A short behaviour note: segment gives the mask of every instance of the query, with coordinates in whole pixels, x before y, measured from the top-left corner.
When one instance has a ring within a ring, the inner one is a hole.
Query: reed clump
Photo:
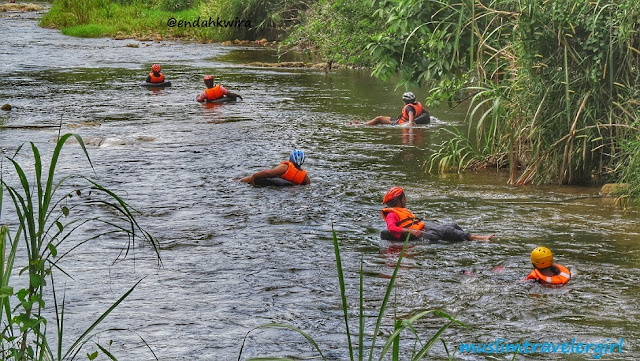
[[[397,72],[403,77],[401,85],[412,86],[424,85],[433,89],[427,103],[460,98],[460,94],[469,94],[471,105],[467,115],[468,129],[453,130],[451,140],[444,144],[427,165],[429,169],[461,171],[482,163],[509,169],[510,183],[519,185],[532,183],[587,184],[615,180],[623,174],[616,171],[640,150],[628,145],[637,132],[638,84],[640,77],[640,35],[637,31],[640,4],[632,0],[614,1],[514,1],[508,0],[447,2],[408,0],[391,0],[378,12],[387,19],[388,29],[378,34],[370,46],[379,61],[373,72],[381,78]]]
[[[61,151],[67,139],[74,137],[80,146],[89,164],[93,167],[81,137],[73,134],[66,134],[59,139],[52,154],[48,171],[44,170],[40,152],[34,143],[29,143],[34,164],[27,167],[15,160],[22,146],[11,156],[2,156],[2,164],[8,162],[19,184],[11,185],[5,179],[3,166],[0,178],[0,266],[0,332],[0,352],[3,360],[72,360],[96,334],[94,330],[122,301],[126,299],[140,282],[136,283],[104,312],[80,335],[71,335],[76,339],[70,339],[64,328],[65,299],[58,296],[54,281],[57,276],[70,276],[64,270],[62,261],[76,249],[100,237],[113,237],[119,234],[128,238],[119,256],[126,257],[129,252],[134,250],[136,238],[143,240],[153,247],[160,261],[158,245],[154,238],[138,224],[130,206],[115,193],[83,175],[56,176],[56,170]],[[54,305],[48,305],[48,309],[55,311],[55,320],[44,317],[45,301],[49,296]],[[92,214],[96,208],[111,209],[116,216],[103,217]],[[11,214],[2,213],[5,191],[11,202]],[[96,346],[111,359],[116,359],[109,351],[97,343]],[[104,231],[97,231],[91,225],[101,224]],[[47,333],[47,329],[53,329],[56,338]],[[33,169],[34,173],[31,177],[26,169]]]

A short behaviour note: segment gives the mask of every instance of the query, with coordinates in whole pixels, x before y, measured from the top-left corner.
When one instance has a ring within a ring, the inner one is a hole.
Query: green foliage
[[[94,0],[88,3],[87,15],[81,22],[76,14],[77,7],[64,0],[55,0],[50,10],[40,21],[40,26],[59,28],[66,35],[85,37],[92,37],[125,35],[152,38],[158,35],[165,37],[192,38],[204,40],[220,40],[224,31],[214,27],[169,27],[166,22],[171,18],[186,21],[193,21],[203,14],[196,6],[195,1],[191,3],[194,7],[185,10],[175,11],[163,10],[163,5],[158,2],[137,0],[125,1],[101,0]],[[175,3],[183,4],[182,0]]]
[[[469,21],[474,10],[469,1],[451,5],[447,2],[412,0],[373,0],[374,7],[380,8],[374,13],[385,21],[386,27],[374,37],[374,41],[369,46],[377,64],[373,70],[373,75],[386,79],[392,74],[401,73],[401,84],[408,88],[422,85],[433,86],[442,80],[460,78],[466,81],[467,71],[473,66],[469,62],[470,45],[473,41],[472,22]]]
[[[129,242],[123,251],[125,258],[129,249],[133,249],[136,235],[145,240],[158,252],[156,241],[138,225],[128,204],[111,191],[84,176],[68,176],[55,180],[56,168],[61,150],[68,138],[75,137],[91,165],[90,160],[82,139],[78,135],[66,134],[57,143],[51,158],[48,172],[44,172],[39,150],[34,144],[30,143],[34,163],[35,183],[30,181],[24,167],[11,157],[7,157],[19,181],[19,187],[10,186],[2,177],[0,184],[0,210],[5,189],[12,200],[15,211],[8,224],[16,224],[17,228],[13,237],[8,226],[1,226],[0,231],[0,318],[4,326],[0,332],[0,347],[4,359],[29,360],[60,360],[73,359],[80,351],[83,345],[93,337],[91,333],[100,322],[130,294],[139,282],[118,300],[63,352],[62,348],[64,331],[64,300],[59,305],[54,282],[54,274],[57,270],[65,274],[59,262],[75,248],[103,235],[121,232],[128,236]],[[44,289],[52,291],[56,318],[57,342],[55,350],[51,348],[45,329],[51,323],[41,315],[45,306]],[[59,247],[72,241],[77,230],[89,227],[93,221],[115,228],[79,241],[63,254],[59,254]],[[10,282],[10,278],[16,259],[16,251],[22,241],[26,257],[18,275],[27,274],[28,282],[22,288]],[[86,217],[86,209],[81,211],[80,206],[105,205],[120,215],[119,219],[102,219],[98,217]],[[72,180],[86,182],[87,186],[70,191],[66,185]],[[129,227],[119,226],[119,221],[124,222]],[[94,195],[82,198],[82,193]],[[64,190],[64,195],[56,196]]]
[[[406,86],[426,85],[435,89],[431,102],[454,97],[460,87],[476,93],[471,106],[474,110],[467,119],[470,129],[465,136],[461,131],[438,153],[438,157],[447,157],[446,163],[459,159],[473,158],[468,164],[489,158],[506,160],[510,169],[510,183],[525,184],[532,182],[587,183],[607,180],[619,163],[624,161],[619,144],[633,134],[635,115],[630,113],[639,79],[640,35],[637,31],[640,12],[640,4],[632,0],[591,2],[583,0],[569,2],[528,0],[524,1],[496,0],[485,2],[474,0],[456,1],[381,0],[375,2],[380,8],[377,13],[387,20],[388,29],[377,34],[370,48],[379,62],[373,73],[383,78],[398,72]],[[460,136],[470,138],[463,142]]]
[[[640,201],[640,136],[636,130],[635,134],[626,139],[619,144],[621,151],[621,160],[613,171],[620,183],[625,184],[620,189],[618,193],[623,192],[622,198],[629,198],[637,205]],[[639,119],[632,126],[637,130],[640,123],[640,115],[636,113],[636,119]]]
[[[65,35],[79,37],[89,38],[100,37],[109,34],[115,34],[113,27],[97,24],[87,24],[85,25],[72,26],[61,29],[61,32]]]
[[[235,0],[206,0],[201,3],[200,8],[202,13],[213,18],[219,17],[226,20],[233,20],[237,18],[240,20],[250,21],[251,27],[242,26],[225,28],[219,30],[224,34],[224,38],[231,39],[235,38],[252,40],[265,37],[269,39],[276,39],[285,33],[289,28],[297,23],[302,13],[308,9],[312,0],[251,0],[247,1]]]
[[[439,310],[431,309],[417,311],[412,316],[402,320],[396,319],[394,323],[394,331],[388,338],[381,350],[378,360],[383,360],[386,354],[391,350],[392,360],[398,360],[400,353],[400,336],[402,332],[409,329],[421,347],[417,350],[415,348],[406,351],[412,361],[422,360],[437,341],[441,340],[449,357],[452,358],[441,336],[450,326],[457,325],[468,327],[454,318]],[[351,361],[355,360],[354,352],[349,325],[349,308],[347,300],[343,268],[336,231],[332,229],[334,250],[335,254],[339,289],[341,299],[346,330],[347,345]],[[369,361],[373,359],[377,337],[379,333],[381,324],[386,312],[388,303],[409,239],[408,235],[403,246],[386,290],[378,315],[370,346],[368,351]],[[422,341],[412,325],[429,314],[434,314],[450,320],[442,327],[426,342]],[[365,358],[364,336],[365,332],[364,321],[364,279],[363,258],[360,262],[359,285],[359,323],[357,359],[361,361]],[[326,360],[318,345],[310,335],[295,327],[277,323],[269,323],[255,328],[246,334],[237,359],[241,359],[243,349],[249,334],[257,329],[268,328],[285,328],[296,332],[304,336],[324,360]],[[262,360],[276,360],[280,358],[258,358]]]
[[[191,8],[194,4],[195,0],[161,0],[161,9],[167,11],[180,11],[185,10]]]
[[[371,40],[371,35],[380,29],[385,24],[378,17],[374,17],[369,6],[369,0],[352,0],[348,1],[320,0],[312,6],[302,19],[300,25],[296,26],[286,40],[286,44],[298,46],[302,49],[317,53],[322,57],[343,64],[370,65],[373,61],[366,47]]]

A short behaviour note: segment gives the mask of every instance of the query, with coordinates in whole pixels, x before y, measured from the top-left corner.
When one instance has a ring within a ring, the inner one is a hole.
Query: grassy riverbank
[[[264,39],[271,41],[281,41],[287,46],[299,48],[307,53],[338,64],[368,66],[374,62],[366,48],[371,39],[371,35],[383,27],[384,23],[382,18],[371,13],[367,0],[337,1],[333,0],[315,0],[303,1],[281,0],[272,1],[260,0],[245,1],[233,0],[197,0],[187,1],[165,0],[85,0],[79,1],[55,0],[50,10],[40,21],[40,26],[60,29],[63,34],[78,37],[95,37],[134,38],[141,40],[184,39],[205,42],[217,42],[235,40],[264,43]],[[169,24],[174,18],[176,24]]]
[[[255,1],[244,3],[233,0],[199,0],[187,1],[165,0],[85,0],[79,1],[55,0],[50,10],[40,21],[40,26],[60,29],[66,35],[81,37],[114,37],[146,39],[183,39],[212,42],[236,39],[250,40],[266,38],[273,40],[283,33],[290,20],[281,16],[288,11],[294,13],[305,6],[286,8],[286,4]]]
[[[195,8],[173,11],[169,11],[140,2],[124,4],[108,1],[99,1],[93,0],[73,2],[74,1],[55,0],[49,12],[39,21],[42,27],[59,28],[63,34],[78,37],[128,37],[142,39],[175,38],[181,38],[201,40],[218,40],[223,39],[220,29],[205,27],[171,27],[167,25],[168,19],[195,20],[203,15]]]

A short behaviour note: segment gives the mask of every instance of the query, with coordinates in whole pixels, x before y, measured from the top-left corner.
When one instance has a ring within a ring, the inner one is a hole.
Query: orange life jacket
[[[423,230],[425,226],[421,219],[416,218],[408,209],[399,207],[392,208],[386,208],[382,209],[382,215],[385,220],[387,215],[392,212],[398,216],[400,220],[396,224],[397,227],[405,228]]]
[[[307,174],[307,170],[298,169],[291,161],[285,161],[280,164],[284,164],[288,165],[288,169],[284,174],[280,176],[281,178],[298,185],[302,184]]]
[[[402,124],[409,121],[409,116],[407,112],[407,110],[409,106],[413,107],[415,111],[414,118],[414,119],[421,115],[423,112],[423,107],[421,103],[417,102],[414,104],[407,104],[403,107],[401,116],[398,120],[398,124]]]
[[[220,84],[216,84],[213,88],[209,88],[205,89],[205,91],[207,95],[207,99],[209,100],[213,100],[221,98],[224,96]]]
[[[161,72],[159,76],[155,76],[153,72],[152,71],[149,75],[151,81],[149,82],[154,83],[160,83],[164,82],[164,76]]]
[[[533,279],[537,280],[541,283],[548,284],[555,284],[559,285],[567,283],[571,277],[570,271],[565,267],[557,264],[553,264],[552,267],[555,267],[560,273],[557,275],[549,277],[544,275],[536,268],[532,270],[527,279]]]

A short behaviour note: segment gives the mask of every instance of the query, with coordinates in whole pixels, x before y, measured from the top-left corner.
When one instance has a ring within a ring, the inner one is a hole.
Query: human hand
[[[409,231],[413,236],[417,238],[421,238],[423,234],[423,231],[421,230],[413,229],[409,229]]]
[[[252,176],[250,176],[240,179],[240,182],[243,182],[248,183],[252,185],[255,185],[255,179],[252,174]]]

